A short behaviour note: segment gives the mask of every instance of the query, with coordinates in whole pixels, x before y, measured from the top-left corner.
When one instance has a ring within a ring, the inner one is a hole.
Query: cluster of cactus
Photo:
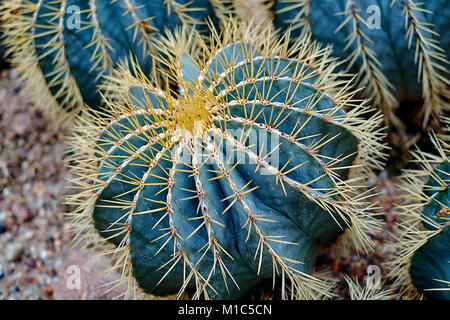
[[[289,38],[272,37],[269,29],[256,28],[228,20],[220,34],[213,29],[207,42],[197,33],[183,30],[158,42],[163,52],[159,60],[170,71],[170,76],[179,86],[179,90],[162,89],[157,81],[148,78],[135,62],[124,63],[108,80],[121,99],[106,100],[112,113],[109,118],[95,118],[78,127],[79,135],[73,139],[73,160],[76,164],[74,181],[87,191],[72,196],[68,202],[79,206],[72,216],[71,226],[82,236],[91,237],[84,227],[95,225],[96,231],[116,248],[110,250],[120,257],[116,266],[125,270],[123,281],[135,283],[147,293],[164,295],[194,290],[193,298],[240,299],[267,280],[279,281],[284,298],[313,298],[330,297],[332,284],[314,275],[314,260],[321,246],[347,229],[347,238],[361,248],[371,247],[371,241],[368,235],[377,222],[371,215],[370,206],[365,201],[367,194],[358,190],[371,168],[380,167],[381,142],[380,113],[363,120],[363,115],[374,111],[356,98],[344,74],[335,71],[336,61],[330,58],[331,51],[304,40],[288,51]]]
[[[440,138],[432,133],[432,140],[437,151],[438,155],[433,155],[419,150],[413,152],[414,158],[413,163],[419,168],[405,169],[402,176],[403,182],[402,187],[406,192],[403,203],[398,207],[398,215],[401,219],[396,228],[396,239],[392,245],[396,250],[394,259],[386,264],[390,270],[390,275],[395,281],[394,286],[399,288],[398,292],[399,298],[417,298],[423,295],[432,299],[450,300],[450,187],[450,146],[449,127],[450,121],[443,119],[448,128]]]
[[[12,46],[13,57],[24,79],[28,79],[31,88],[40,88],[37,93],[48,90],[48,98],[43,104],[47,110],[60,114],[58,105],[67,110],[78,110],[86,104],[95,108],[102,103],[97,84],[120,60],[128,58],[130,53],[136,55],[143,70],[151,70],[151,64],[147,52],[153,53],[157,50],[152,40],[165,28],[171,30],[183,23],[202,25],[208,17],[213,19],[228,12],[249,18],[252,14],[257,19],[273,19],[274,26],[283,30],[290,28],[294,37],[311,33],[314,38],[324,43],[333,45],[334,54],[344,59],[346,69],[359,75],[357,83],[364,91],[366,97],[382,110],[388,123],[401,124],[393,111],[403,99],[416,100],[422,96],[425,102],[421,114],[422,124],[426,125],[431,117],[435,117],[449,108],[447,88],[448,84],[446,64],[450,46],[449,37],[437,37],[449,27],[447,18],[444,14],[432,15],[438,10],[445,12],[449,2],[445,0],[429,1],[423,4],[411,0],[386,2],[366,0],[319,1],[297,0],[210,1],[206,0],[186,1],[156,1],[149,5],[141,0],[125,0],[109,2],[95,1],[84,1],[8,0],[3,7],[7,38],[7,43]],[[418,65],[418,71],[411,68],[413,64]],[[120,23],[110,17],[118,17]]]
[[[106,244],[102,249],[115,256],[115,267],[121,269],[122,278],[117,285],[128,283],[127,298],[144,294],[164,295],[189,291],[193,298],[240,299],[272,279],[272,287],[280,286],[282,298],[332,298],[333,283],[315,272],[314,262],[322,247],[338,236],[342,246],[368,251],[373,245],[370,235],[379,225],[373,214],[365,182],[374,170],[384,168],[383,119],[388,128],[403,125],[395,113],[400,101],[423,101],[418,120],[426,130],[433,119],[445,119],[442,114],[449,111],[449,85],[447,67],[450,50],[448,0],[434,0],[419,4],[411,0],[376,1],[372,0],[149,0],[5,0],[1,6],[1,20],[12,63],[37,103],[56,119],[75,118],[71,155],[76,192],[66,200],[77,208],[69,215],[69,228],[83,244]],[[404,170],[402,187],[408,195],[397,211],[399,217],[395,237],[395,258],[387,263],[399,299],[425,297],[450,300],[449,161],[449,128],[441,135],[431,135],[438,157],[416,150],[413,162],[418,168]],[[352,299],[392,298],[394,290],[371,291],[346,277]]]
[[[355,82],[363,91],[363,97],[370,99],[372,104],[382,110],[387,125],[403,126],[394,111],[403,100],[410,101],[410,108],[414,108],[415,102],[423,100],[424,106],[418,113],[418,118],[425,128],[431,119],[436,119],[443,110],[449,110],[449,103],[447,62],[450,52],[450,39],[445,32],[450,27],[446,14],[449,4],[449,0],[436,0],[419,3],[409,0],[378,1],[372,0],[341,0],[337,1],[307,0],[199,0],[191,1],[159,0],[148,3],[142,0],[95,1],[65,0],[7,0],[3,6],[4,28],[7,39],[6,43],[12,47],[13,64],[17,66],[22,77],[37,94],[47,91],[47,98],[42,103],[46,110],[58,115],[66,114],[60,110],[76,112],[87,105],[94,109],[101,105],[101,93],[98,85],[117,63],[134,55],[145,72],[153,69],[148,54],[156,54],[158,50],[153,41],[164,29],[173,30],[182,24],[196,25],[204,29],[205,22],[230,14],[266,22],[283,31],[290,30],[293,39],[308,34],[322,43],[333,45],[334,54],[344,60],[341,69],[359,75]],[[410,67],[417,64],[417,70]]]
[[[158,49],[153,42],[165,29],[172,30],[181,25],[197,25],[201,29],[206,17],[214,18],[212,7],[207,0],[188,1],[184,0],[116,0],[112,1],[96,0],[6,0],[2,6],[2,28],[6,37],[5,44],[10,46],[10,52],[12,62],[27,86],[27,91],[33,93],[46,113],[58,120],[62,120],[73,114],[77,114],[87,106],[95,109],[102,105],[99,87],[105,76],[108,76],[117,63],[132,56],[138,60],[142,69],[146,71],[152,70],[151,60],[148,53],[154,54]]]
[[[450,55],[450,38],[447,33],[450,27],[450,0],[436,0],[421,2],[410,0],[377,1],[373,0],[340,0],[336,1],[306,0],[275,0],[271,7],[273,11],[275,26],[283,30],[293,26],[292,34],[297,35],[307,32],[321,42],[333,45],[334,54],[344,60],[346,69],[358,75],[357,83],[360,88],[364,88],[364,96],[372,99],[372,103],[383,111],[387,124],[401,125],[394,112],[400,101],[408,100],[412,109],[415,101],[423,100],[423,108],[417,114],[423,126],[427,126],[430,119],[437,119],[442,112],[450,110],[449,98],[448,59]]]

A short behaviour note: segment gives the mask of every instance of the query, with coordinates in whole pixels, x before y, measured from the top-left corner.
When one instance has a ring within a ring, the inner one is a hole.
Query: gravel
[[[5,246],[4,253],[3,252],[6,261],[9,262],[14,262],[21,259],[22,255],[23,255],[25,250],[24,246],[22,242],[12,242],[14,243],[9,243]]]
[[[0,72],[0,299],[98,299],[111,298],[111,295],[105,295],[105,289],[97,285],[106,281],[103,271],[110,267],[109,260],[97,258],[91,251],[91,257],[77,248],[71,248],[71,235],[63,230],[64,222],[63,212],[67,212],[70,208],[61,204],[61,199],[66,189],[68,171],[63,165],[64,153],[67,147],[65,140],[68,130],[54,127],[51,121],[43,117],[40,111],[30,104],[22,94],[13,71],[5,70]],[[71,291],[65,290],[68,263],[77,265],[89,277],[79,290]],[[111,274],[110,279],[117,279],[117,275]],[[119,295],[121,293],[117,290],[111,294]]]
[[[64,243],[68,242],[69,235],[64,235],[62,213],[67,209],[60,205],[59,197],[64,184],[65,169],[62,162],[64,149],[64,132],[52,126],[50,121],[44,119],[39,111],[31,105],[20,95],[15,74],[10,71],[2,71],[0,77],[0,267],[0,299],[52,299],[52,288],[58,279],[56,269],[61,262],[60,254]]]

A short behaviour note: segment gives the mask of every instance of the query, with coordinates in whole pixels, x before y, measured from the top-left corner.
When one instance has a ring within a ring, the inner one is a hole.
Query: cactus
[[[354,93],[348,85],[348,75],[334,72],[337,62],[330,58],[330,50],[304,40],[288,51],[289,38],[272,35],[269,29],[244,24],[232,19],[224,22],[223,32],[219,33],[210,26],[212,35],[207,42],[196,32],[182,28],[157,42],[163,53],[158,58],[171,72],[167,75],[179,84],[179,91],[169,87],[163,89],[158,81],[148,78],[135,61],[122,64],[107,81],[115,99],[106,98],[113,115],[108,119],[98,117],[79,126],[72,144],[76,193],[66,199],[78,208],[68,215],[70,228],[80,241],[97,241],[96,232],[114,247],[105,250],[117,257],[116,267],[122,269],[123,279],[130,287],[127,297],[138,297],[141,292],[162,295],[194,291],[192,298],[240,299],[270,278],[281,287],[283,298],[313,298],[330,297],[332,284],[314,275],[314,259],[321,246],[343,232],[360,249],[371,249],[369,233],[377,224],[366,201],[367,193],[359,189],[371,168],[381,166],[383,132],[378,126],[383,117],[378,113],[363,120],[362,115],[374,112],[364,101],[353,99]]]
[[[252,0],[261,4],[258,11],[253,15],[260,17],[266,16],[268,22],[273,19],[274,27],[286,31],[289,27],[294,37],[303,36],[309,33],[320,42],[333,45],[334,54],[344,60],[344,67],[347,72],[358,73],[357,84],[363,91],[365,97],[372,99],[372,104],[384,112],[386,123],[402,127],[403,123],[397,118],[395,111],[401,101],[409,101],[412,109],[414,102],[423,102],[424,106],[416,115],[423,128],[427,127],[431,119],[436,119],[441,112],[450,108],[448,87],[449,83],[447,66],[450,53],[450,37],[446,36],[449,26],[449,0],[432,0],[421,3],[411,0],[378,1],[374,0],[338,0],[334,1],[312,0]],[[239,15],[248,17],[249,11],[246,5],[247,0],[231,0],[227,2],[229,11],[237,11]],[[264,9],[269,13],[263,14]],[[255,3],[251,7],[258,7]]]
[[[442,229],[440,233],[428,239],[427,243],[426,243],[416,251],[411,259],[411,264],[409,272],[413,285],[428,298],[433,299],[450,300],[450,244],[450,227],[448,227]]]
[[[137,58],[143,70],[152,71],[151,61],[148,57],[148,53],[154,54],[158,50],[153,43],[153,39],[158,37],[159,33],[166,28],[172,30],[177,26],[182,24],[195,25],[204,29],[204,21],[207,16],[214,18],[212,7],[207,0],[184,1],[164,0],[145,1],[141,0],[121,0],[107,1],[91,0],[87,1],[75,0],[6,0],[2,6],[2,28],[6,37],[5,43],[9,46],[13,64],[17,69],[21,78],[25,82],[28,92],[34,94],[36,102],[50,115],[57,120],[63,120],[80,111],[87,105],[91,108],[96,108],[101,105],[101,93],[98,88],[104,77],[109,75],[115,64],[131,55]]]
[[[8,68],[8,64],[6,60],[6,47],[0,42],[0,71],[2,71],[7,68]],[[0,30],[0,39],[2,38],[2,34]]]
[[[403,182],[402,187],[406,192],[403,203],[397,208],[400,221],[397,226],[397,239],[392,245],[396,254],[395,258],[387,263],[390,270],[390,276],[395,279],[395,284],[399,289],[399,296],[405,298],[417,298],[423,295],[431,299],[441,299],[450,300],[450,228],[449,223],[450,185],[449,130],[447,126],[446,131],[440,138],[432,133],[432,140],[437,151],[438,155],[434,155],[424,152],[419,149],[413,153],[415,163],[419,163],[419,168],[405,169],[403,173]],[[448,125],[450,121],[443,121]]]
[[[66,114],[59,109],[74,113],[78,112],[85,104],[95,109],[101,102],[101,94],[97,88],[103,77],[108,75],[116,63],[132,54],[137,56],[141,67],[147,72],[152,69],[147,51],[155,54],[157,49],[152,40],[165,28],[172,30],[181,23],[202,25],[206,19],[233,13],[247,19],[252,16],[259,21],[265,21],[284,31],[291,27],[292,39],[309,33],[322,43],[333,45],[334,53],[345,61],[345,71],[359,74],[356,83],[364,91],[364,98],[372,99],[372,104],[382,110],[387,124],[403,125],[394,112],[401,101],[424,101],[424,108],[420,109],[418,116],[424,128],[444,110],[449,110],[448,74],[447,69],[450,44],[449,37],[439,38],[439,34],[445,35],[449,19],[443,13],[449,4],[449,0],[433,0],[422,4],[409,0],[380,1],[366,0],[313,1],[309,0],[236,0],[154,1],[150,6],[142,0],[117,0],[113,2],[69,0],[7,0],[2,9],[7,44],[11,46],[13,63],[28,85],[28,90],[45,97],[38,99],[45,110],[60,116]],[[72,28],[76,21],[74,8],[80,8],[80,30]],[[373,15],[379,11],[380,26],[374,25]],[[113,16],[119,17],[119,23],[114,20]],[[410,67],[415,64],[417,69]],[[442,14],[432,14],[438,11]]]

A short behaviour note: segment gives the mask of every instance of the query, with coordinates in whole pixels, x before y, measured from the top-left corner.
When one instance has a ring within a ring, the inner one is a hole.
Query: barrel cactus
[[[101,105],[101,95],[98,86],[105,76],[109,75],[115,64],[131,55],[137,58],[144,71],[152,70],[151,61],[148,56],[158,50],[153,43],[153,39],[158,37],[165,28],[172,30],[182,24],[197,25],[199,29],[204,28],[204,20],[210,16],[214,18],[213,9],[208,0],[154,0],[150,1],[138,0],[119,0],[115,1],[93,0],[4,0],[1,9],[2,27],[12,60],[27,88],[27,92],[33,94],[35,102],[56,119],[62,120],[83,109],[86,105],[92,108],[96,108]]]
[[[73,140],[74,181],[77,192],[66,199],[68,203],[77,205],[77,209],[68,215],[71,228],[82,242],[92,238],[94,231],[115,247],[105,250],[117,257],[116,266],[122,270],[123,281],[129,283],[131,298],[140,292],[163,295],[193,291],[192,298],[239,299],[267,281],[280,286],[283,298],[315,298],[330,297],[332,284],[314,275],[314,259],[321,246],[343,232],[360,249],[371,249],[370,231],[378,225],[365,201],[368,194],[360,189],[370,168],[381,166],[383,150],[380,114],[370,115],[374,110],[355,98],[344,74],[334,72],[337,62],[330,58],[330,50],[304,40],[287,52],[289,38],[271,35],[270,30],[239,23],[233,20],[226,21],[222,33],[211,30],[212,36],[207,42],[196,32],[183,28],[159,41],[158,46],[165,52],[159,58],[179,85],[179,90],[163,86],[148,77],[135,61],[124,63],[108,79],[109,87],[117,91],[114,99],[106,99],[113,115],[108,119],[97,117],[80,125]]]
[[[398,213],[400,220],[396,229],[397,238],[392,245],[395,249],[395,258],[386,264],[390,269],[390,276],[395,279],[395,284],[399,289],[399,296],[405,298],[417,298],[423,295],[428,298],[450,300],[450,228],[449,224],[450,204],[450,184],[449,131],[447,126],[447,132],[440,137],[431,135],[438,154],[434,155],[417,150],[414,154],[414,161],[420,167],[416,169],[405,169],[403,175],[403,188],[406,192],[405,201],[398,209]],[[447,119],[446,124],[450,123]]]
[[[333,45],[334,53],[345,61],[344,70],[358,74],[357,84],[363,91],[365,97],[372,99],[372,104],[384,112],[386,124],[403,125],[394,112],[401,102],[407,103],[411,115],[416,115],[416,121],[425,128],[430,124],[430,119],[436,119],[441,112],[449,109],[448,96],[448,60],[450,56],[450,37],[448,37],[450,4],[449,0],[434,0],[419,2],[412,0],[393,0],[389,1],[367,0],[340,0],[334,1],[312,0],[231,0],[225,2],[224,7],[243,16],[255,15],[259,17],[267,17],[268,24],[272,19],[275,28],[285,31],[291,28],[291,32],[294,37],[303,36],[309,33],[320,42]],[[252,8],[261,8],[255,13],[245,5],[252,1]],[[422,103],[424,107],[417,112],[415,105]]]

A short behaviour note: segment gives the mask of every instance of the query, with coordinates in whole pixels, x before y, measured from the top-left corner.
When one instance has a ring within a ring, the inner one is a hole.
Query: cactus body
[[[392,245],[397,249],[394,260],[387,264],[391,270],[390,275],[396,279],[395,283],[399,289],[399,297],[410,298],[418,298],[422,294],[428,298],[450,300],[450,234],[449,217],[450,175],[448,134],[444,134],[439,138],[433,134],[432,139],[437,150],[438,156],[429,154],[418,150],[414,154],[414,162],[419,164],[420,169],[405,169],[403,175],[403,189],[407,192],[404,202],[397,208],[400,220],[397,226],[398,238]]]
[[[275,27],[284,31],[292,27],[291,33],[297,37],[309,33],[322,43],[333,45],[335,55],[345,60],[344,69],[359,74],[357,85],[364,90],[364,96],[372,99],[372,103],[383,111],[387,122],[396,125],[402,125],[393,112],[401,101],[424,101],[424,107],[419,114],[422,125],[426,126],[431,118],[435,118],[444,110],[449,110],[448,98],[448,60],[450,56],[450,46],[448,32],[448,14],[450,2],[446,0],[437,0],[420,3],[410,0],[405,1],[349,0],[328,1],[316,0],[284,0],[264,1],[268,6],[273,17]],[[233,0],[234,8],[239,11],[239,4],[246,1]]]
[[[349,114],[344,111],[345,106],[352,103],[352,93],[335,82],[334,64],[327,59],[330,52],[304,42],[298,44],[298,56],[293,58],[283,51],[287,42],[279,40],[268,47],[267,32],[253,31],[230,22],[224,29],[228,32],[212,39],[211,49],[197,36],[195,41],[204,51],[205,63],[191,55],[193,44],[183,40],[184,32],[166,42],[168,52],[176,53],[168,63],[175,72],[180,94],[172,95],[153,84],[135,64],[128,72],[125,67],[115,77],[116,87],[123,86],[123,105],[110,106],[117,111],[113,120],[100,124],[101,134],[93,141],[95,157],[90,158],[98,169],[90,201],[85,201],[73,215],[75,227],[83,215],[92,219],[100,235],[116,245],[125,258],[122,262],[145,292],[161,295],[195,289],[197,298],[202,294],[214,299],[241,298],[266,279],[282,279],[283,297],[316,298],[329,295],[327,283],[312,276],[313,265],[318,248],[348,227],[355,232],[355,242],[366,243],[369,214],[362,206],[364,195],[357,196],[349,181],[350,168],[357,170],[368,167],[367,158],[375,161],[380,133],[373,130],[380,118],[376,115],[367,122],[359,119],[358,114],[371,110],[361,105]],[[288,296],[285,287],[291,290]]]
[[[422,293],[429,298],[445,300],[450,300],[450,228],[449,224],[450,208],[450,164],[448,156],[445,161],[437,165],[424,188],[424,194],[430,198],[429,203],[424,207],[423,211],[424,219],[423,223],[425,227],[430,230],[436,230],[440,232],[433,236],[422,246],[416,251],[411,259],[411,265],[409,271],[413,285]]]
[[[432,237],[421,247],[415,252],[411,260],[411,265],[409,271],[413,285],[428,298],[443,300],[450,300],[450,227],[446,227],[438,234]]]
[[[20,74],[32,91],[39,95],[39,103],[45,110],[59,118],[67,114],[76,113],[86,105],[95,109],[101,105],[100,84],[117,63],[132,56],[138,60],[143,70],[149,73],[152,69],[152,60],[150,55],[158,51],[152,41],[165,29],[172,30],[183,23],[192,25],[198,23],[198,28],[205,28],[202,25],[209,15],[214,19],[212,8],[208,0],[184,1],[168,1],[160,0],[154,1],[132,0],[105,1],[93,0],[86,1],[78,0],[8,0],[3,5],[2,16],[7,45],[11,46],[12,59]],[[48,92],[48,97],[42,101],[43,89]]]
[[[440,225],[444,225],[448,220],[447,215],[449,214],[442,209],[450,203],[450,191],[448,187],[448,183],[450,170],[450,163],[448,158],[445,161],[437,165],[426,184],[424,190],[424,194],[429,197],[429,204],[424,208],[423,213],[427,220],[431,220]],[[433,230],[434,226],[425,222],[425,227]]]

